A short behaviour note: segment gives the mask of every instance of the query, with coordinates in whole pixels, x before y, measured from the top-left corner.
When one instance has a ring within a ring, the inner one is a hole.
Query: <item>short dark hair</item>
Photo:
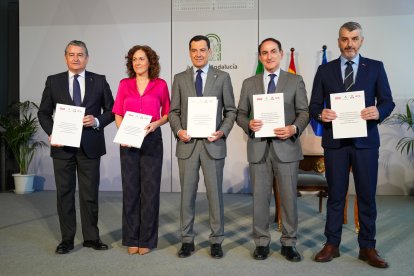
[[[71,46],[76,46],[84,48],[86,56],[90,56],[88,54],[88,50],[85,43],[81,41],[77,40],[73,40],[69,42],[65,48],[65,55],[66,57],[68,47]]]
[[[271,41],[277,44],[279,48],[280,52],[282,49],[281,42],[279,40],[272,38],[267,38],[265,39],[259,44],[258,49],[258,55],[260,55],[261,49],[261,47],[265,42],[270,41]]]
[[[355,30],[359,30],[361,36],[363,36],[362,33],[362,28],[360,24],[359,23],[350,21],[351,22],[347,22],[342,25],[339,30],[339,36],[342,29],[345,29],[351,32]]]
[[[135,45],[130,49],[125,57],[126,61],[127,73],[130,78],[134,78],[136,75],[135,71],[134,71],[132,62],[133,56],[138,50],[141,50],[145,52],[146,57],[147,57],[149,62],[149,66],[148,73],[149,79],[154,79],[158,77],[161,69],[159,62],[159,57],[155,51],[150,47],[146,45]]]
[[[197,35],[192,38],[191,39],[189,42],[189,49],[191,49],[191,43],[194,41],[199,41],[204,40],[206,43],[209,50],[210,48],[210,39],[209,41],[208,37],[201,35]]]

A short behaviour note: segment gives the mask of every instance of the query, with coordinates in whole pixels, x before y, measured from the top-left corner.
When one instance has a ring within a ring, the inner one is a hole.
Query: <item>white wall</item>
[[[231,74],[237,105],[242,81],[254,73],[256,65],[257,45],[260,40],[270,36],[280,40],[286,53],[281,69],[288,69],[290,48],[295,47],[295,60],[297,72],[304,77],[309,97],[315,72],[321,60],[321,45],[328,45],[328,61],[338,57],[337,39],[339,26],[347,21],[356,20],[363,25],[365,39],[361,54],[384,62],[397,106],[396,110],[401,109],[408,98],[413,97],[414,78],[411,71],[414,53],[410,48],[414,43],[412,32],[414,28],[414,2],[410,0],[351,0],[346,2],[323,0],[286,2],[267,0],[246,1],[248,8],[204,11],[178,11],[177,1],[158,0],[148,1],[127,0],[120,3],[114,0],[74,0],[70,1],[56,0],[20,0],[20,94],[22,100],[28,99],[39,103],[47,75],[66,71],[63,54],[65,45],[73,38],[86,41],[90,54],[88,70],[106,75],[115,98],[119,80],[125,77],[125,55],[130,47],[136,44],[148,44],[159,53],[162,68],[161,77],[171,84],[173,75],[185,69],[190,63],[188,52],[188,40],[195,34],[215,33],[221,38],[222,60],[211,64],[237,65],[237,69],[226,70]],[[406,159],[394,150],[395,145],[403,133],[397,129],[381,125],[380,130],[381,134],[380,165],[378,194],[414,194],[414,171]],[[226,160],[223,192],[249,192],[249,186],[245,145],[247,139],[239,127],[235,124],[228,141],[228,156]],[[113,124],[106,128],[107,155],[102,158],[101,171],[101,190],[121,190],[118,146],[112,142],[116,130]],[[164,160],[162,180],[162,191],[179,191],[178,169],[175,154],[175,143],[168,125],[163,127],[164,149]],[[38,154],[32,169],[38,176],[37,185],[46,189],[54,189],[52,163],[46,148]],[[305,151],[321,150],[311,130],[303,137]],[[182,0],[181,3],[190,3],[198,1]],[[200,182],[199,191],[205,190]],[[41,136],[47,139],[42,131]],[[228,3],[224,0],[217,2]]]

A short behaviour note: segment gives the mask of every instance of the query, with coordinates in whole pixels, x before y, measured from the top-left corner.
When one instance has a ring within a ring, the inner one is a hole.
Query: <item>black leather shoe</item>
[[[191,253],[194,252],[195,248],[194,243],[183,243],[181,248],[178,252],[178,257],[183,258],[185,258],[191,256]]]
[[[257,246],[253,254],[254,259],[259,260],[264,260],[268,257],[269,251],[269,246]]]
[[[108,250],[108,246],[105,244],[99,239],[97,240],[86,240],[83,242],[83,246],[92,248],[96,250]]]
[[[219,259],[223,257],[223,251],[221,245],[222,244],[212,244],[210,248],[211,250],[211,256],[214,258]]]
[[[282,246],[281,250],[281,254],[288,260],[292,262],[297,262],[301,261],[301,256],[297,250],[296,250],[295,246]]]
[[[62,241],[57,247],[55,251],[56,254],[66,254],[70,252],[70,251],[74,249],[74,243],[71,241],[69,241],[65,240],[67,241]]]

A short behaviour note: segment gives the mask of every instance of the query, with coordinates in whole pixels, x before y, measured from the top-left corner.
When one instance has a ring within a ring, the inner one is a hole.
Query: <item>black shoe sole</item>
[[[70,251],[74,249],[74,246],[70,247],[69,247],[64,250],[55,250],[55,253],[60,255],[62,254],[66,254],[70,253]]]
[[[186,258],[191,256],[194,252],[195,251],[191,251],[189,255],[185,254],[187,255],[183,255],[179,253],[176,255],[180,258]]]
[[[254,259],[257,260],[263,260],[267,259],[268,256],[264,257],[253,256]]]
[[[211,257],[216,259],[220,259],[223,258],[223,255],[212,255],[211,253]]]

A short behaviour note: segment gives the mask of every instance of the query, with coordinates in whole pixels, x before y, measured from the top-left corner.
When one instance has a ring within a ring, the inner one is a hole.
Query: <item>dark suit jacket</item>
[[[112,113],[112,109],[114,101],[109,85],[106,80],[105,76],[86,71],[85,74],[85,94],[81,106],[86,108],[85,115],[92,115],[99,120],[99,128],[84,127],[82,133],[81,146],[88,158],[98,158],[106,153],[104,131],[104,127],[114,120],[114,116]],[[38,113],[38,118],[41,125],[45,132],[50,136],[53,128],[53,114],[57,103],[69,105],[75,105],[69,93],[69,88],[68,71],[47,77],[46,83]],[[51,157],[59,159],[68,159],[76,154],[77,148],[69,147],[51,147]]]
[[[263,73],[251,77],[245,80],[242,85],[241,94],[238,106],[237,123],[249,137],[247,143],[247,155],[249,163],[256,163],[262,161],[266,153],[267,145],[267,138],[255,138],[254,133],[249,128],[249,122],[253,117],[254,112],[253,105],[253,95],[258,94],[263,94],[265,90],[263,82]],[[275,93],[283,93],[284,101],[285,125],[296,125],[299,135],[303,132],[309,121],[308,103],[305,85],[301,76],[288,73],[281,70]],[[300,139],[295,135],[288,139],[282,140],[275,138],[272,139],[273,146],[279,159],[284,162],[293,162],[303,159]]]
[[[208,70],[206,83],[202,94],[207,97],[217,97],[218,101],[216,123],[216,130],[221,130],[225,134],[222,138],[214,142],[210,142],[206,139],[202,139],[208,153],[215,159],[221,159],[226,157],[226,142],[225,140],[233,126],[236,116],[236,109],[234,99],[233,90],[229,74],[210,66]],[[175,75],[172,90],[172,96],[169,117],[169,122],[174,135],[177,139],[177,132],[182,129],[187,130],[188,102],[188,97],[197,97],[194,83],[193,66],[185,71]],[[196,140],[192,138],[189,142],[185,143],[180,140],[177,141],[176,156],[181,159],[186,159],[190,157],[194,149]]]
[[[395,106],[392,97],[390,88],[385,70],[382,62],[366,58],[360,57],[360,59],[355,84],[353,90],[356,91],[364,90],[366,107],[377,105],[376,106],[379,112],[379,121],[371,120],[367,121],[367,137],[353,138],[354,145],[358,148],[372,148],[379,147],[380,143],[379,135],[377,125],[390,115]],[[311,117],[317,120],[324,107],[324,102],[326,102],[326,108],[331,108],[330,99],[330,94],[335,93],[344,92],[345,90],[341,73],[340,58],[319,66],[314,80],[310,105],[310,113]],[[341,147],[341,139],[333,139],[332,123],[323,123],[323,129],[322,146],[325,148],[336,148]]]

